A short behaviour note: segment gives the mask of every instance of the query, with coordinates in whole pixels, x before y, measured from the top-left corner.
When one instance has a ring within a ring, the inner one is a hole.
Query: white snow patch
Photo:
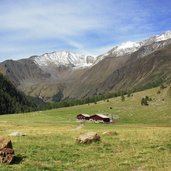
[[[130,41],[123,43],[119,46],[118,45],[117,50],[128,49],[136,48],[140,46],[139,43],[134,42]]]
[[[120,44],[122,45],[116,46],[110,51],[104,56],[106,56],[109,52],[113,55],[117,57],[125,55],[128,55],[136,51],[141,47],[141,43],[139,42],[133,42],[129,41],[127,42]]]

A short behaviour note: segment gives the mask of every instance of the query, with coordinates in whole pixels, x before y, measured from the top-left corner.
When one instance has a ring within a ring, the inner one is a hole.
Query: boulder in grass
[[[77,143],[84,144],[91,144],[89,143],[100,141],[100,137],[97,133],[93,132],[90,132],[83,134],[79,136],[76,140]]]
[[[11,140],[3,139],[5,138],[0,138],[0,163],[5,163],[9,164],[13,163],[15,155],[14,157],[14,151],[13,149]]]
[[[118,133],[114,131],[115,132],[111,131],[105,131],[107,132],[103,132],[102,135],[113,136],[119,135],[118,134]]]
[[[14,132],[8,135],[12,137],[17,137],[26,136],[26,134],[21,132]]]

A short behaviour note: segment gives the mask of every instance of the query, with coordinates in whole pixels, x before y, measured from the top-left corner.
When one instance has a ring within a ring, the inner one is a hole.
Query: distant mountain
[[[1,73],[0,76],[0,114],[8,114],[12,113],[25,112],[30,111],[36,108],[35,104],[34,104],[22,93],[17,90],[16,89]]]
[[[154,86],[163,82],[171,80],[170,78],[171,72],[170,73],[171,63],[170,61],[171,57],[170,53],[171,51],[171,31],[168,31],[163,34],[151,37],[150,38],[140,42],[125,42],[118,46],[116,46],[106,53],[103,54],[96,57],[86,56],[64,51],[62,52],[56,52],[48,53],[38,56],[33,56],[27,59],[23,59],[16,61],[10,60],[0,63],[0,69],[17,87],[28,95],[35,96],[47,101],[56,100],[58,101],[66,99],[70,99],[83,98],[101,93],[112,92],[122,90],[147,88],[151,86]]]
[[[57,52],[47,53],[40,56],[36,56],[31,58],[33,61],[41,67],[43,67],[51,65],[62,66],[76,68],[76,69],[81,68],[92,66],[96,58],[91,56],[87,56],[78,54],[65,51],[61,51],[63,52]]]
[[[137,43],[131,42],[124,43],[119,46],[115,47],[108,52],[104,54],[97,57],[98,62],[88,70],[78,79],[79,81],[74,83],[67,91],[66,97],[71,98],[82,98],[96,94],[108,92],[115,92],[121,90],[139,89],[146,88],[161,84],[162,81],[171,80],[170,78],[167,79],[171,74],[169,67],[171,68],[171,64],[170,62],[171,56],[170,51],[171,53],[171,31],[167,31],[161,35],[155,36],[143,41]],[[77,89],[74,88],[78,85]],[[168,67],[165,69],[166,65]]]
[[[97,61],[99,61],[109,56],[118,57],[122,56],[129,55],[139,50],[140,49],[144,49],[144,50],[140,55],[139,53],[139,57],[141,57],[145,56],[162,47],[170,43],[171,35],[171,31],[168,31],[160,35],[158,35],[151,37],[150,38],[140,42],[134,42],[128,41],[130,42],[125,42],[118,46],[116,46],[112,49],[106,53],[101,55],[97,57]]]
[[[0,69],[16,87],[24,92],[28,95],[35,96],[40,98],[44,100],[51,100],[53,96],[59,92],[63,91],[63,89],[76,79],[87,69],[94,65],[96,58],[91,56],[87,56],[81,55],[74,53],[68,52],[62,51],[64,52],[57,52],[47,53],[40,56],[33,56],[29,58],[15,61],[13,60],[8,60],[0,63]]]

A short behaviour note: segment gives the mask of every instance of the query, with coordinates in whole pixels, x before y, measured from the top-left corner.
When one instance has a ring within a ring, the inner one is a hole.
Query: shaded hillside
[[[36,107],[33,103],[29,101],[27,97],[22,93],[17,90],[16,89],[1,73],[0,75],[0,114],[6,114],[13,113],[26,112],[34,110]]]
[[[3,73],[14,85],[18,86],[24,82],[26,80],[31,83],[33,84],[38,81],[42,80],[46,80],[47,79],[51,76],[50,74],[43,71],[38,67],[37,66],[32,60],[28,59],[23,59],[16,61],[12,60],[8,60],[1,63],[0,68],[0,69]]]

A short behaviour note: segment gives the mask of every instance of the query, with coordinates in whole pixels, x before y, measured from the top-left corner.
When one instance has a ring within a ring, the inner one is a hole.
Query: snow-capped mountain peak
[[[171,31],[168,31],[160,35],[157,35],[143,41],[137,42],[128,41],[116,46],[108,52],[97,57],[88,56],[70,52],[66,51],[48,53],[38,56],[34,57],[34,62],[41,67],[47,67],[50,65],[62,66],[66,66],[71,67],[76,69],[78,68],[89,67],[97,63],[103,59],[107,56],[118,57],[126,55],[130,55],[135,52],[139,50],[142,47],[151,46],[151,48],[148,48],[142,52],[142,54],[138,56],[142,57],[165,45],[166,44],[165,42],[169,39],[171,39]]]
[[[129,55],[137,51],[142,47],[151,46],[151,49],[150,47],[143,51],[141,55],[140,56],[142,57],[162,47],[168,43],[171,42],[171,31],[166,31],[166,32],[160,35],[157,35],[149,38],[143,41],[137,42],[133,42],[131,41],[125,42],[117,46],[116,46],[112,49],[106,53],[101,55],[97,57],[96,63],[97,63],[101,60],[108,56],[117,57],[123,56],[125,55]]]
[[[169,39],[171,39],[171,31],[166,31],[166,32],[158,36],[156,36],[156,41],[163,41]]]
[[[145,45],[150,45],[150,44],[159,42],[164,41],[168,41],[166,40],[171,39],[171,31],[166,31],[166,32],[160,35],[157,35],[149,38],[141,42],[143,43],[140,44]]]
[[[117,50],[132,49],[139,47],[139,43],[134,42],[130,41],[123,43],[117,47]]]
[[[67,66],[75,68],[89,67],[89,66],[93,65],[94,61],[95,61],[95,57],[90,56],[82,55],[79,54],[66,51],[62,51],[60,52],[55,52],[43,54],[44,55],[34,57],[34,62],[41,67],[46,67],[50,65],[51,64],[58,66]]]
[[[141,44],[142,43],[136,42],[129,41],[125,42],[117,46],[116,46],[111,50],[109,52],[117,57],[120,56],[133,53],[134,52],[140,48]]]
[[[109,55],[111,55],[117,57],[122,56],[127,54],[128,55],[138,50],[141,46],[141,42],[136,42],[129,41],[125,42],[117,46],[116,46],[112,49],[106,53],[97,57],[96,63],[97,63],[104,58]]]
[[[125,54],[129,54],[134,52],[139,49],[140,45],[140,43],[128,41],[128,42],[123,43],[120,45],[115,47],[113,50],[112,54],[116,54],[116,56],[120,56]]]

